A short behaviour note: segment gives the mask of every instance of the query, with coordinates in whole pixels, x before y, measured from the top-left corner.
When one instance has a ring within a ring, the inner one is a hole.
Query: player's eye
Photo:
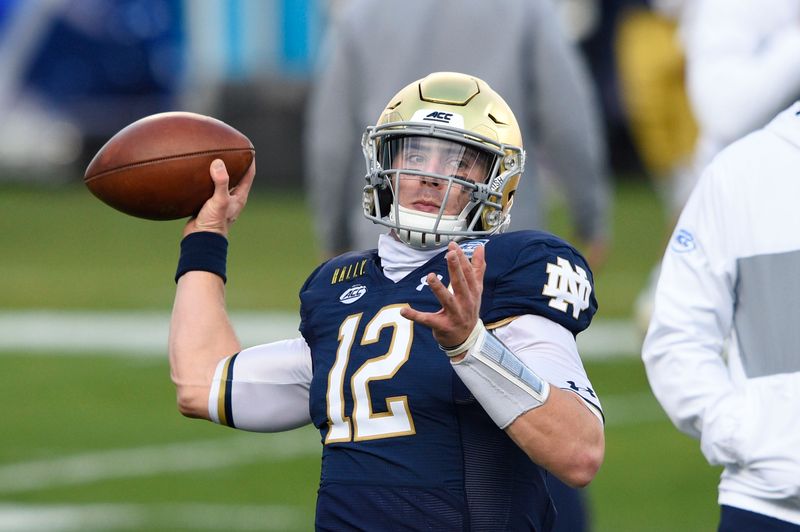
[[[425,164],[426,158],[422,154],[418,153],[410,153],[405,158],[406,163],[412,165],[417,166],[421,166]]]
[[[461,170],[465,170],[468,168],[463,161],[459,158],[455,158],[449,160],[445,162],[444,168],[452,175]]]

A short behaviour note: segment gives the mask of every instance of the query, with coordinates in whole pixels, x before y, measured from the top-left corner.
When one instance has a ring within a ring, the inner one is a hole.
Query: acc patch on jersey
[[[344,291],[339,298],[340,302],[347,304],[352,304],[363,296],[367,291],[366,285],[357,284]]]
[[[677,253],[684,253],[692,251],[696,248],[696,244],[695,239],[692,233],[685,229],[678,229],[675,233],[671,241],[670,248]]]

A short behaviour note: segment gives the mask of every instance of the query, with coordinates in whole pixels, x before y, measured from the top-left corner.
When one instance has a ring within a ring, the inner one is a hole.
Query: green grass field
[[[0,443],[0,530],[311,530],[321,447],[316,433],[309,428],[275,435],[248,434],[181,417],[177,412],[166,357],[0,351],[0,401],[7,406]],[[122,216],[94,199],[81,187],[35,188],[0,186],[0,311],[31,309],[118,310],[123,309],[169,311],[174,289],[173,277],[181,222],[150,222]],[[649,391],[643,369],[634,352],[620,358],[587,362],[587,369],[602,400],[607,417],[607,450],[605,464],[588,490],[597,532],[704,531],[716,528],[716,484],[719,471],[705,464],[696,442],[675,431]],[[317,260],[307,211],[299,193],[270,197],[259,188],[232,235],[228,290],[232,310],[297,310],[296,291]],[[596,274],[596,288],[601,307],[599,319],[628,317],[633,300],[663,245],[663,217],[653,194],[641,183],[625,182],[617,190],[614,246],[607,266]],[[566,227],[563,215],[554,214],[556,232]]]

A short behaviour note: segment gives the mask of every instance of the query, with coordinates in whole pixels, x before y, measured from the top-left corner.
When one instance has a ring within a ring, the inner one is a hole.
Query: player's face
[[[419,175],[400,173],[395,184],[400,206],[428,213],[438,214],[444,202],[444,215],[458,215],[469,202],[472,187],[453,181],[433,175],[454,177],[469,183],[484,182],[488,171],[488,156],[476,149],[453,142],[440,139],[423,137],[406,137],[398,141],[400,145],[392,163],[392,168],[418,171],[429,175]]]

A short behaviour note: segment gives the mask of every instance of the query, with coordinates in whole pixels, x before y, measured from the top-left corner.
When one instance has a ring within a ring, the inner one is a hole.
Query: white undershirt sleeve
[[[572,392],[579,396],[587,407],[602,421],[602,407],[583,366],[574,336],[568,329],[549,319],[535,315],[523,315],[506,324],[491,330],[525,365],[553,386]]]
[[[309,391],[312,375],[310,350],[303,338],[289,339],[248,348],[235,355],[221,360],[216,369],[209,397],[209,413],[212,421],[240,429],[259,432],[274,432],[288,430],[311,423],[309,408]]]

